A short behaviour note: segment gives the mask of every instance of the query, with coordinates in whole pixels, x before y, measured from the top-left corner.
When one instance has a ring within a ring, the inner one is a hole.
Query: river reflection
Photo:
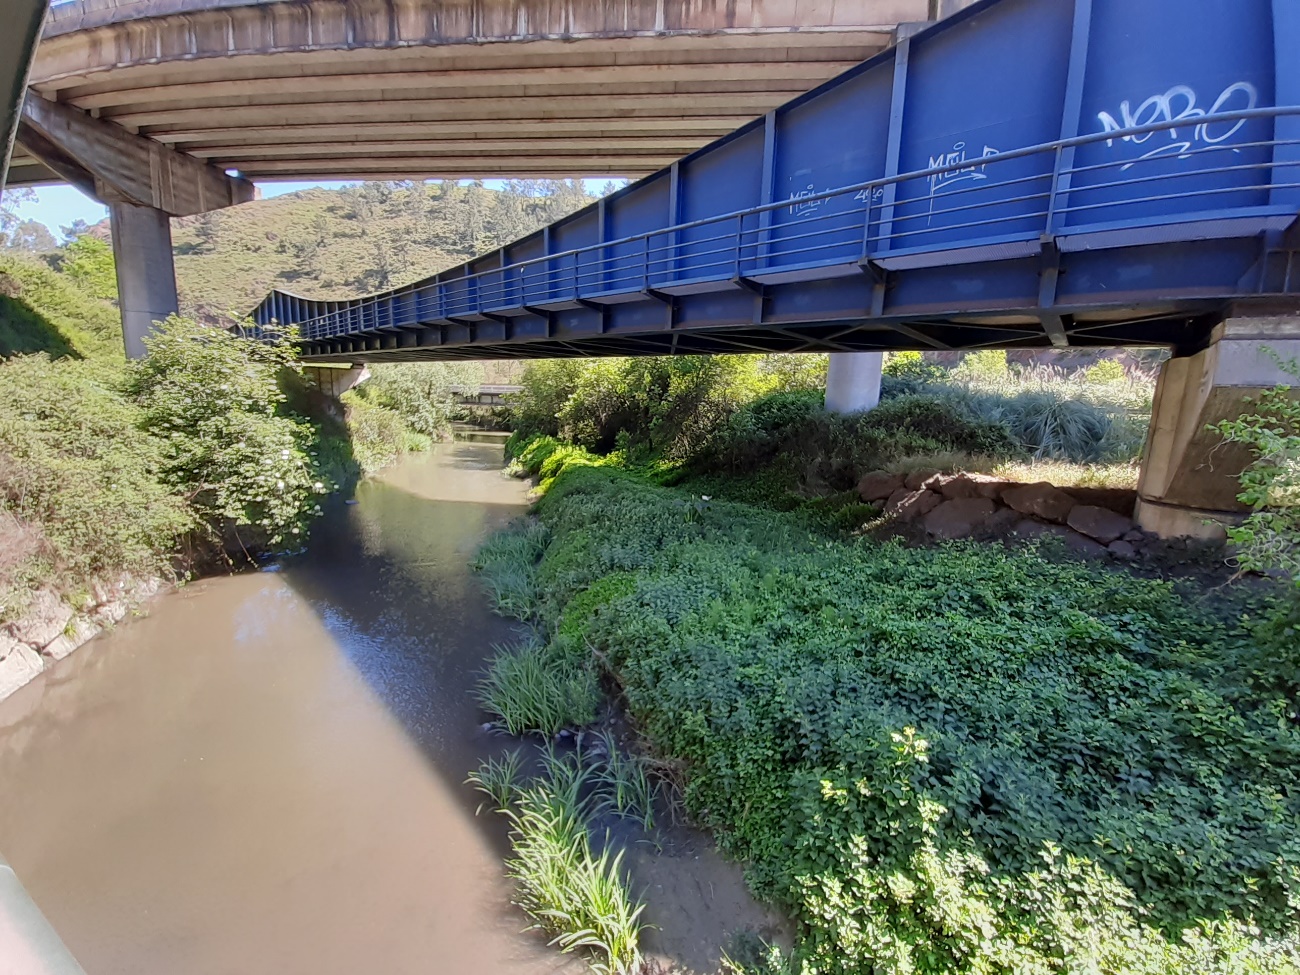
[[[479,731],[470,688],[492,645],[513,635],[510,625],[491,616],[465,561],[484,535],[524,510],[523,486],[499,475],[499,444],[457,443],[440,446],[359,487],[355,505],[337,505],[315,532],[307,554],[271,572],[207,580],[156,602],[147,617],[100,638],[0,705],[0,848],[90,975],[114,973],[532,973],[582,970],[526,933],[501,872],[501,824],[473,817],[474,798],[461,781],[492,742]]]

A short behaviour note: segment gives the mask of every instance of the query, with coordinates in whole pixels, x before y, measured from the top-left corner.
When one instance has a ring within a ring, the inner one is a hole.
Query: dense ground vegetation
[[[1300,970],[1294,918],[1300,863],[1296,646],[1280,638],[1269,603],[1238,593],[1207,598],[1163,583],[1000,548],[954,545],[936,550],[831,538],[790,514],[716,501],[645,483],[621,471],[575,467],[563,472],[539,504],[539,521],[493,541],[479,557],[505,608],[536,621],[548,639],[539,649],[551,680],[613,680],[658,755],[683,775],[687,806],[748,869],[754,891],[788,909],[801,926],[798,953],[802,972],[1275,972]]]
[[[580,727],[592,720],[598,688],[613,686],[695,818],[747,867],[753,890],[788,911],[799,928],[794,953],[768,967],[809,975],[876,973],[1300,973],[1300,731],[1296,600],[1286,587],[1204,590],[1068,560],[1048,545],[1016,549],[968,543],[916,548],[843,533],[850,522],[817,514],[864,515],[841,491],[866,469],[895,465],[1122,461],[1136,455],[1147,392],[1106,360],[1077,375],[1012,375],[1001,356],[976,355],[951,372],[910,355],[891,362],[884,404],[864,417],[827,417],[810,382],[756,385],[771,367],[760,359],[733,365],[716,389],[692,363],[533,366],[527,371],[513,450],[518,466],[542,479],[535,517],[490,540],[477,559],[498,612],[531,622],[539,637],[498,657],[483,702],[515,731]],[[1222,431],[1252,445],[1261,460],[1245,480],[1263,569],[1293,550],[1295,401],[1280,392],[1262,397],[1257,413]],[[652,391],[685,381],[692,376],[693,413],[677,421]]]
[[[289,346],[257,343],[183,319],[171,319],[150,342],[150,357],[134,364],[123,360],[110,247],[92,237],[82,237],[43,260],[12,251],[0,258],[0,426],[0,621],[20,617],[35,589],[48,589],[74,602],[97,586],[112,586],[123,576],[163,575],[294,545],[325,491],[356,476],[345,428],[327,415],[301,408],[310,399],[294,368]]]
[[[111,358],[51,358],[45,354],[12,357],[0,364],[0,528],[6,553],[0,568],[0,619],[20,616],[33,589],[46,588],[69,598],[127,574],[162,575],[216,559],[242,561],[262,551],[292,545],[317,507],[317,500],[351,472],[342,428],[289,410],[284,386],[297,382],[287,347],[261,344],[179,318],[168,321],[150,342],[151,356],[134,364]]]

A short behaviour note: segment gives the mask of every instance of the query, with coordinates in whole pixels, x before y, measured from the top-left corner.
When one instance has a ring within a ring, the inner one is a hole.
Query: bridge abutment
[[[1296,379],[1281,368],[1269,351],[1284,360],[1300,359],[1300,315],[1281,316],[1230,317],[1215,329],[1210,346],[1193,355],[1174,357],[1164,364],[1158,381],[1138,489],[1137,522],[1144,529],[1165,537],[1223,538],[1224,526],[1243,521],[1247,510],[1237,501],[1239,476],[1253,458],[1243,446],[1225,443],[1210,426],[1248,411],[1247,400],[1278,384],[1295,385]]]
[[[146,353],[144,339],[152,332],[154,324],[178,312],[178,303],[169,215],[162,210],[120,202],[110,204],[112,237],[125,349],[128,358],[142,358]]]
[[[847,414],[862,412],[872,409],[879,404],[884,352],[865,352],[861,353],[830,353],[826,387],[826,408],[829,412]]]

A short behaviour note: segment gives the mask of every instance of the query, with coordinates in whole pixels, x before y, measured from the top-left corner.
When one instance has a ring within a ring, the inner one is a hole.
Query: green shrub
[[[1100,360],[1088,367],[1085,373],[1085,379],[1089,384],[1104,385],[1110,383],[1126,382],[1128,378],[1123,366],[1118,360],[1106,358]]]
[[[346,410],[346,422],[354,456],[364,474],[372,474],[394,463],[406,453],[430,449],[431,443],[429,438],[412,430],[403,416],[394,410],[367,401],[350,390],[341,397]]]
[[[1288,574],[1300,589],[1300,397],[1290,386],[1282,385],[1266,390],[1246,404],[1252,409],[1236,419],[1223,421],[1214,428],[1226,441],[1244,444],[1253,454],[1253,461],[1241,475],[1239,500],[1250,508],[1251,513],[1244,523],[1227,531],[1239,564],[1244,571],[1266,572],[1277,569]],[[1282,363],[1287,371],[1300,378],[1300,362]]]
[[[118,377],[106,368],[71,360],[53,362],[42,355],[0,361],[0,509],[9,514],[5,557],[0,560],[0,618],[20,611],[26,590],[40,584],[64,591],[88,588],[94,579],[126,571],[148,574],[164,570],[172,547],[196,525],[188,506],[163,483],[167,462],[165,444],[144,432],[144,412],[124,398],[116,387]],[[24,535],[31,544],[19,544]]]
[[[563,474],[537,505],[548,543],[535,569],[542,626],[559,658],[595,653],[658,754],[687,770],[686,806],[748,870],[754,891],[791,911],[800,927],[796,971],[826,975],[927,973],[997,975],[1026,972],[1272,973],[1300,971],[1296,916],[1300,874],[1300,728],[1290,717],[1296,704],[1260,674],[1268,602],[1244,593],[1188,593],[1162,582],[968,542],[932,549],[828,540],[789,515],[715,501],[702,507],[685,495],[602,470],[578,468]],[[621,580],[597,610],[570,614],[568,606],[607,577]]]
[[[978,381],[997,381],[1008,375],[1008,363],[1006,350],[982,350],[965,353],[954,374],[960,379]]]
[[[83,235],[68,243],[62,250],[58,260],[58,269],[88,294],[103,301],[116,301],[118,296],[115,263],[111,245],[95,237]]]
[[[143,412],[143,426],[162,441],[166,482],[185,499],[217,536],[251,530],[253,544],[276,546],[300,534],[308,519],[318,510],[315,500],[329,488],[320,479],[312,454],[316,432],[305,419],[286,414],[279,376],[295,362],[291,345],[264,343],[172,316],[146,341],[148,356],[130,364],[125,388]]]
[[[914,351],[889,353],[882,370],[882,396],[890,396],[921,392],[928,387],[949,381],[949,373],[943,367],[925,360],[922,353]]]
[[[637,463],[658,459],[679,461],[699,450],[713,428],[743,404],[774,392],[817,387],[825,383],[825,356],[739,355],[733,356],[678,356],[533,363],[522,376],[523,391],[512,400],[513,424],[519,436],[545,435],[559,437],[600,455],[618,450]]]
[[[476,395],[482,379],[483,369],[481,363],[398,363],[372,365],[370,378],[352,390],[352,402],[359,400],[395,412],[411,430],[428,438],[440,439],[448,436],[452,419],[456,409],[451,388],[456,385],[469,395]]]
[[[521,390],[510,397],[511,419],[515,431],[522,436],[546,435],[554,437],[560,435],[558,415],[576,388],[579,378],[586,367],[585,359],[558,359],[529,362],[520,378]]]
[[[818,393],[784,393],[760,399],[737,411],[688,462],[687,468],[699,477],[719,472],[733,483],[717,482],[716,490],[735,496],[739,487],[745,500],[771,502],[786,493],[800,491],[816,495],[851,489],[862,474],[911,456],[949,452],[1010,458],[1019,452],[1005,425],[973,418],[949,401],[923,394],[894,397],[866,413],[847,416],[825,413]]]
[[[121,358],[122,338],[119,313],[113,305],[34,257],[7,253],[0,255],[0,356],[38,352],[45,352],[55,357],[70,355]]]

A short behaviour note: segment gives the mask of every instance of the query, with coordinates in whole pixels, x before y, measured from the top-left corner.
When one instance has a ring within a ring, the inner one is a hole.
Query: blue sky
[[[44,224],[57,235],[60,227],[71,225],[77,218],[93,224],[107,216],[107,208],[68,185],[37,188],[37,200],[18,205],[16,211],[21,219],[33,219]],[[270,182],[258,184],[264,199],[307,188],[318,187],[335,188],[348,184],[345,180],[318,182]],[[609,178],[601,177],[584,180],[589,191],[597,193]],[[501,180],[485,180],[486,185],[496,188],[502,184]]]

